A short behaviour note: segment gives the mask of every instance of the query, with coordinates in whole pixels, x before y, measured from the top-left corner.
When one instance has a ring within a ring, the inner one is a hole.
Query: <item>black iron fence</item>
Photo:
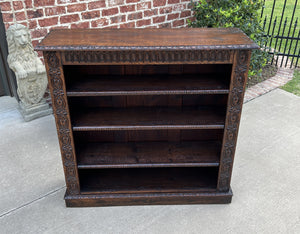
[[[263,45],[260,45],[272,55],[271,64],[275,64],[281,67],[297,67],[299,62],[300,54],[300,23],[298,19],[300,16],[300,3],[298,3],[298,0],[264,0],[264,7],[261,13],[261,17],[265,34],[265,35],[271,39]]]

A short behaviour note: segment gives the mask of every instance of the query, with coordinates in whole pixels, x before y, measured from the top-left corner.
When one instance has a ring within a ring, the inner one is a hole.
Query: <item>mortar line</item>
[[[41,197],[39,197],[18,207],[12,209],[0,215],[0,218],[2,218],[7,215],[8,215],[18,210],[26,207],[42,199],[59,191],[65,188],[66,188],[66,186],[62,186],[64,187],[61,187],[46,194]]]

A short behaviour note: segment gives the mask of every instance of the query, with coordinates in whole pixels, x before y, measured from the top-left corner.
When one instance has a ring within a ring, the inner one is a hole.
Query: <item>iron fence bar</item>
[[[295,37],[285,36],[280,36],[278,35],[273,37],[274,38],[284,39],[295,40],[299,38]],[[270,35],[264,35],[267,36],[272,36]]]
[[[273,39],[272,35],[274,35],[275,25],[276,27],[277,21],[277,16],[276,16],[274,21],[273,26],[271,38],[269,44],[269,48],[271,48],[272,41]],[[272,57],[272,62],[270,63],[273,63],[273,59]],[[270,52],[270,49],[269,50]]]
[[[298,57],[297,58],[296,62],[295,67],[297,67],[299,58],[300,56],[296,56]],[[298,55],[300,54],[300,49],[299,47]]]
[[[276,53],[277,56],[278,55],[286,56],[289,54],[280,53]],[[290,55],[290,57],[294,57],[296,58],[299,56],[297,55]],[[274,52],[270,52],[270,54],[275,54]]]
[[[276,0],[274,0],[273,4],[270,18],[270,22],[268,26],[268,30],[267,34],[269,35],[270,30],[271,26],[271,22],[272,22],[274,10],[275,6]],[[267,39],[265,45],[266,48],[267,43]]]
[[[267,18],[267,17],[266,15],[263,23],[263,32],[264,32]],[[261,47],[263,43],[263,37],[265,37],[265,36],[264,34],[262,38],[261,36],[261,41],[259,43]],[[263,49],[266,51],[266,48]],[[267,41],[267,40],[266,39],[266,41]]]
[[[292,59],[290,68],[291,68],[294,61],[294,56],[296,55],[297,45],[298,47],[298,42],[300,39],[300,30],[299,28],[298,35],[298,40],[296,40],[295,50],[294,51],[293,55],[294,55]],[[300,56],[300,52],[299,50],[298,57]],[[296,62],[295,67],[297,67],[297,63]]]
[[[292,45],[292,44],[294,40],[292,38],[288,51],[288,55],[285,65],[286,68],[288,60],[291,54],[290,53]],[[298,17],[297,17],[294,25],[294,29],[292,35],[292,37],[294,37],[297,26],[298,21]]]
[[[286,35],[290,35],[290,31],[292,27],[293,19],[294,21],[294,16],[297,4],[297,1],[299,0],[296,0],[295,3],[293,11],[292,16],[290,23],[289,29],[288,30],[288,34]],[[285,52],[287,47],[288,41],[288,39],[286,39],[286,41],[284,49],[284,54]],[[282,68],[283,61],[282,59],[280,67],[281,66]],[[287,55],[286,62],[286,64],[289,57]],[[292,44],[292,41],[291,42]]]
[[[265,6],[265,0],[263,2],[263,4],[260,18],[262,18]]]
[[[284,15],[286,4],[287,0],[285,0],[284,3],[282,12],[282,16],[281,17],[279,26],[278,31],[278,35],[279,35],[281,28],[282,22]],[[276,49],[278,41],[278,38],[276,38],[275,45],[274,49]],[[273,65],[274,58],[273,56],[271,64],[272,63]],[[277,66],[277,63],[276,64]]]
[[[284,22],[282,33],[282,37],[283,36],[286,28],[287,22],[287,16]],[[280,42],[278,51],[280,51],[283,39],[281,39]],[[277,66],[278,62],[279,57],[277,56],[276,63]],[[281,62],[284,58],[284,55],[282,59]],[[286,42],[287,44],[287,39]]]

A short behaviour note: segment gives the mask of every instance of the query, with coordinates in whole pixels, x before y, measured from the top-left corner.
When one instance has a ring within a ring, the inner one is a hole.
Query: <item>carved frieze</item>
[[[228,191],[230,187],[230,179],[233,161],[236,145],[238,130],[240,119],[241,111],[243,102],[243,98],[244,92],[243,92],[247,74],[248,68],[249,51],[245,50],[240,50],[242,51],[238,51],[235,59],[236,61],[236,65],[234,68],[234,72],[231,86],[231,90],[228,99],[230,100],[227,109],[227,115],[224,132],[224,140],[221,153],[220,168],[218,186],[219,191]]]
[[[212,62],[227,63],[231,62],[233,51],[229,50],[194,50],[158,51],[149,51],[134,50],[130,51],[66,51],[63,53],[64,63],[69,63],[73,64],[80,63],[118,63],[122,62],[127,63],[155,63],[190,62]]]
[[[78,179],[75,155],[75,152],[72,146],[72,135],[70,121],[68,113],[67,99],[64,90],[64,82],[62,76],[61,70],[60,61],[58,57],[55,52],[46,52],[46,57],[49,69],[48,73],[51,84],[50,89],[52,93],[53,108],[55,113],[58,132],[58,136],[61,147],[62,158],[65,172],[66,182],[68,194],[79,194],[79,190]]]

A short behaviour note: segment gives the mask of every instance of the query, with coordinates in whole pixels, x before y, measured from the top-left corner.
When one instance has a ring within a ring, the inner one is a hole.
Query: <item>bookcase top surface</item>
[[[143,29],[60,29],[51,31],[41,42],[35,49],[43,51],[53,51],[76,50],[82,51],[91,50],[193,50],[240,49],[256,49],[260,48],[239,29],[235,28],[185,28],[163,29],[153,29],[145,28]]]

